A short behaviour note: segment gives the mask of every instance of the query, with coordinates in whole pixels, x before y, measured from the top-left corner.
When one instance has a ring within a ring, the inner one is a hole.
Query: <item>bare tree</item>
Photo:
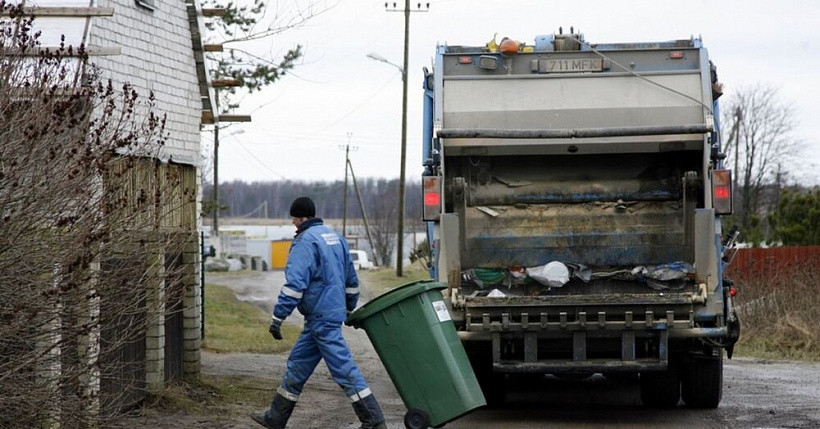
[[[374,198],[375,206],[371,215],[372,219],[371,231],[373,239],[374,251],[378,256],[378,260],[382,261],[386,264],[391,261],[396,240],[397,229],[396,220],[398,216],[398,207],[397,196],[393,189],[389,189],[385,187],[380,187],[379,194]]]
[[[782,167],[788,165],[795,160],[800,143],[793,135],[796,122],[793,106],[781,99],[778,88],[767,85],[760,84],[749,87],[742,88],[729,96],[728,103],[724,103],[723,118],[724,129],[731,130],[726,139],[727,165],[734,167],[735,185],[741,206],[739,212],[741,228],[749,230],[753,216],[760,214],[762,206],[761,196],[766,185],[774,184],[783,177]]]
[[[196,189],[183,189],[178,170],[157,164],[154,157],[165,143],[165,118],[155,113],[152,95],[144,100],[129,84],[116,88],[100,79],[94,67],[88,64],[84,48],[63,46],[55,52],[43,51],[31,29],[32,19],[23,15],[21,6],[0,1],[3,12],[11,18],[0,33],[0,118],[4,119],[0,131],[0,427],[97,426],[116,414],[122,397],[144,388],[145,377],[139,378],[140,359],[122,360],[123,349],[145,341],[146,333],[163,322],[167,300],[177,297],[182,289],[173,261],[187,237],[172,227],[181,213],[180,208],[195,203]]]
[[[240,81],[240,87],[251,93],[275,82],[292,69],[303,54],[301,45],[286,49],[272,49],[272,38],[292,29],[300,27],[312,18],[332,8],[327,1],[319,0],[296,1],[284,3],[276,1],[256,0],[239,1],[205,0],[204,6],[224,8],[223,16],[214,18],[206,22],[209,43],[219,43],[225,46],[223,53],[213,53],[208,55],[208,59],[215,65],[210,70],[212,78],[232,78]],[[224,111],[238,107],[237,87],[231,87],[220,92],[220,104]]]

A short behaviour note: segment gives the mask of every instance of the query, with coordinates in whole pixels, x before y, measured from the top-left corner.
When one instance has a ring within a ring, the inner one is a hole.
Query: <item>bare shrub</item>
[[[54,52],[43,51],[31,29],[31,21],[17,5],[0,1],[0,6],[7,15],[0,32],[0,262],[0,427],[29,427],[58,424],[66,427],[95,426],[114,416],[125,397],[144,388],[144,358],[124,359],[130,349],[138,349],[150,327],[160,324],[167,298],[178,296],[183,286],[166,259],[179,255],[187,234],[171,227],[181,206],[195,200],[195,190],[182,189],[178,171],[158,164],[153,157],[166,141],[165,118],[156,114],[152,95],[143,100],[129,84],[117,89],[102,80],[93,66],[89,65],[83,47],[62,46]]]
[[[775,272],[764,276],[750,276],[740,279],[735,282],[739,292],[735,299],[743,328],[739,344],[741,352],[770,357],[778,357],[815,360],[820,360],[820,326],[817,322],[820,318],[820,267],[810,264],[800,266],[793,266],[791,270]]]

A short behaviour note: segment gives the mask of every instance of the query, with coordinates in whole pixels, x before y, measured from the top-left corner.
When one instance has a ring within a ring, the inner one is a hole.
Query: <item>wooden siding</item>
[[[773,276],[789,274],[799,270],[820,268],[820,246],[796,246],[794,247],[758,248],[737,249],[737,253],[726,271],[725,276],[734,279],[741,279],[755,277],[769,278]]]

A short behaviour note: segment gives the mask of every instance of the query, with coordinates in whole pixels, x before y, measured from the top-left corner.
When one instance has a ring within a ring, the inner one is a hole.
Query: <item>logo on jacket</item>
[[[333,233],[325,233],[321,234],[322,237],[328,246],[338,245],[340,242],[339,237],[337,234]]]

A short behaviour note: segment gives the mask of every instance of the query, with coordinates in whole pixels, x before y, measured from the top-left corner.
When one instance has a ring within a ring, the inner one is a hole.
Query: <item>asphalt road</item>
[[[614,382],[598,377],[578,382],[567,382],[548,377],[530,377],[511,380],[507,403],[503,408],[478,410],[446,425],[447,428],[681,428],[820,428],[820,364],[782,361],[770,361],[738,357],[725,363],[723,400],[716,410],[693,410],[683,407],[664,410],[647,409],[640,405],[637,384],[629,382]],[[325,366],[321,364],[308,383],[288,427],[329,429],[359,427],[349,401],[331,379]],[[404,405],[363,331],[345,327],[344,334],[362,371],[382,406],[390,429],[403,428]],[[272,389],[276,387],[283,371],[286,355],[263,355],[243,354],[219,355],[203,353],[203,373],[247,375],[270,379]],[[240,299],[256,303],[269,310],[284,280],[280,271],[249,276],[227,276],[214,281],[231,287]],[[254,424],[245,419],[198,427],[254,428]],[[291,317],[285,323],[302,323],[298,317]]]

